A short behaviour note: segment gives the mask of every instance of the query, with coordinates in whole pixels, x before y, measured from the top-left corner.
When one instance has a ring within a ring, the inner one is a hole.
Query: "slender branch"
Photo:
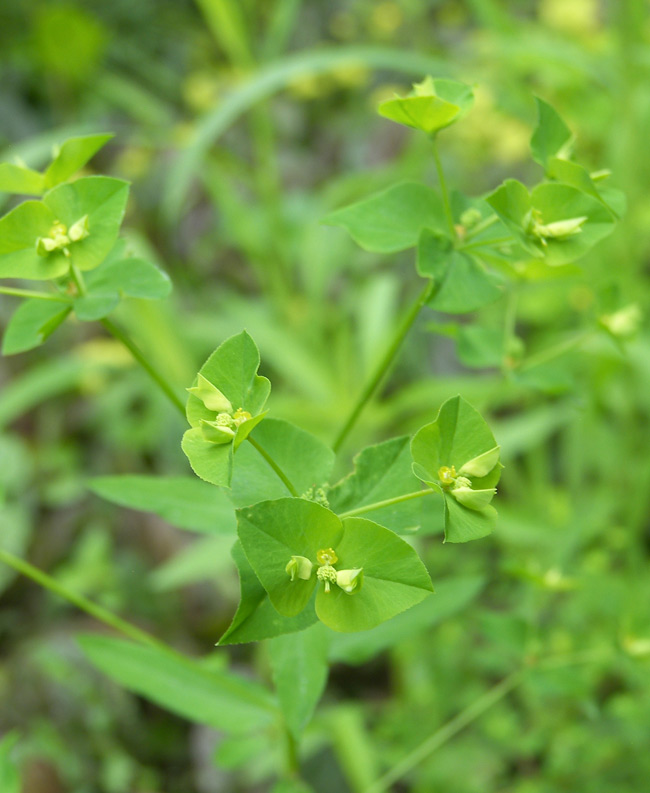
[[[250,436],[246,438],[265,460],[274,471],[288,489],[292,496],[299,497],[299,495],[295,488],[279,466],[260,444]]]
[[[592,330],[587,330],[548,348],[542,350],[523,361],[519,367],[519,371],[526,371],[540,365],[548,362],[566,353],[576,347],[580,345],[596,332]]]
[[[78,267],[71,262],[70,267],[70,275],[76,286],[78,291],[79,295],[86,295],[86,290],[85,283],[81,272]]]
[[[511,236],[489,239],[482,241],[476,241],[461,245],[458,248],[459,251],[465,251],[493,247],[497,245],[507,243],[513,241],[515,237]]]
[[[371,511],[432,494],[436,491],[431,489],[427,489],[410,493],[359,507],[339,514],[339,518],[344,518],[364,514]]]
[[[14,296],[61,302],[66,303],[70,303],[71,301],[69,297],[60,294],[56,294],[9,287],[0,287],[0,293]]]
[[[108,318],[105,318],[100,321],[106,329],[128,349],[136,360],[146,371],[157,384],[183,416],[185,416],[185,406],[183,402],[176,393],[173,388],[157,370],[151,364],[142,352],[126,334]]]
[[[412,306],[397,329],[396,333],[390,345],[378,365],[373,375],[369,380],[336,438],[333,445],[334,452],[338,451],[357,420],[366,404],[374,393],[389,368],[403,341],[422,308],[430,298],[434,288],[433,282],[429,281]]]
[[[447,188],[441,161],[439,155],[436,137],[432,138],[433,154],[437,173],[443,200],[444,209],[452,240],[457,237],[449,195]]]
[[[17,572],[29,578],[41,586],[68,601],[99,621],[132,639],[140,643],[150,646],[177,657],[176,651],[152,635],[90,600],[82,595],[72,592],[46,573],[28,562],[3,549],[0,549],[0,561],[12,568]]]
[[[490,689],[430,736],[415,749],[367,789],[365,793],[383,793],[391,788],[397,781],[405,776],[428,757],[431,753],[446,743],[463,729],[509,693],[520,683],[524,675],[524,670],[518,670],[510,675]]]

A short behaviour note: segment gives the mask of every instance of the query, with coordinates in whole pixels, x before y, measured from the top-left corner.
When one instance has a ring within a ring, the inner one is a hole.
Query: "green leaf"
[[[134,475],[95,477],[88,484],[93,493],[113,503],[133,509],[153,513],[179,528],[212,535],[235,534],[236,522],[232,503],[226,493],[190,477],[169,477]]]
[[[562,183],[573,187],[591,196],[603,204],[618,218],[622,217],[626,210],[624,194],[620,191],[602,186],[593,180],[587,170],[577,163],[551,156],[547,164],[547,173],[548,177]]]
[[[340,481],[329,490],[328,494],[331,510],[340,513],[416,491],[421,487],[419,480],[413,475],[411,467],[410,440],[408,436],[402,436],[366,448],[354,458],[354,471]],[[421,505],[415,501],[404,502],[364,513],[370,519],[394,531],[416,531],[420,525]]]
[[[86,634],[78,639],[83,652],[98,669],[124,687],[193,722],[232,732],[244,732],[265,728],[275,720],[275,706],[269,693],[256,683],[227,671],[208,671],[195,662],[182,656],[177,659],[153,647],[143,646],[119,639]]]
[[[404,182],[391,187],[366,199],[338,210],[328,215],[323,221],[327,225],[341,226],[346,229],[357,243],[365,250],[382,253],[390,253],[416,246],[423,227],[435,230],[444,235],[446,227],[446,221],[442,202],[438,193],[422,184],[411,182]]]
[[[231,624],[218,642],[219,646],[257,641],[303,630],[318,620],[312,603],[299,614],[292,617],[283,616],[273,607],[266,591],[261,584],[242,549],[241,544],[238,540],[233,547],[231,552],[239,573],[241,594],[238,608]]]
[[[188,459],[195,474],[205,481],[218,486],[230,487],[233,465],[233,447],[232,443],[224,444],[217,444],[206,441],[200,428],[192,428],[184,433],[181,444],[182,449]]]
[[[129,192],[129,184],[122,180],[100,176],[93,176],[77,179],[74,183],[61,185],[52,189],[42,199],[55,218],[68,228],[87,215],[89,232],[87,237],[71,244],[69,249],[73,263],[82,271],[90,270],[98,266],[110,252],[116,242],[124,215]]]
[[[613,229],[614,219],[608,209],[602,202],[571,186],[557,183],[545,183],[538,185],[529,195],[525,186],[515,180],[507,180],[486,199],[518,239],[520,243],[533,257],[544,260],[546,264],[553,266],[568,264],[578,259],[590,250],[599,241],[610,234]],[[542,235],[543,239],[529,230],[533,221],[547,228],[551,224],[561,223],[584,219],[577,233],[557,238]]]
[[[70,138],[61,145],[54,159],[43,175],[45,189],[49,189],[61,183],[66,181],[85,165],[108,141],[115,136],[111,133],[104,133]]]
[[[470,109],[473,102],[473,91],[469,86],[452,80],[427,78],[420,83],[414,84],[412,93],[405,97],[398,97],[381,103],[378,109],[379,114],[393,121],[425,132],[429,135],[433,135],[458,120]]]
[[[86,285],[89,296],[112,296],[117,299],[124,297],[130,297],[144,299],[161,299],[167,297],[171,291],[171,282],[167,274],[158,269],[154,264],[143,259],[137,258],[119,257],[114,260],[110,257],[89,275],[86,280]]]
[[[389,648],[425,631],[463,608],[479,594],[484,584],[484,578],[473,576],[469,577],[449,578],[436,583],[436,597],[428,598],[392,619],[389,623],[385,623],[361,634],[334,634],[330,641],[329,658],[331,662],[343,662],[347,664],[362,664]]]
[[[276,462],[300,495],[312,488],[319,488],[328,482],[335,459],[334,453],[316,437],[287,421],[279,419],[267,419],[255,429],[254,439]],[[261,454],[250,444],[245,444],[237,450],[231,486],[233,503],[240,508],[264,500],[283,498],[292,495]]]
[[[105,317],[111,313],[119,303],[119,295],[115,293],[100,293],[98,294],[87,294],[79,296],[74,299],[74,309],[76,317],[81,321],[87,321],[91,322],[99,320]]]
[[[424,600],[434,590],[428,572],[414,549],[406,542],[391,531],[367,519],[352,517],[343,520],[344,533],[340,542],[331,544],[338,557],[337,569],[363,569],[363,583],[359,590],[351,594],[334,585],[328,593],[321,585],[318,589],[316,599],[316,612],[320,620],[334,630],[344,632],[367,630]]]
[[[239,537],[244,551],[255,573],[269,595],[272,604],[281,615],[290,617],[298,614],[307,606],[316,585],[316,573],[308,580],[298,579],[292,582],[285,568],[293,555],[304,556],[315,563],[319,549],[335,548],[342,535],[343,530],[340,519],[330,511],[317,503],[295,498],[284,498],[273,501],[267,501],[237,510]]]
[[[570,130],[553,107],[539,97],[535,97],[538,116],[537,125],[533,133],[530,143],[533,159],[546,169],[549,158],[568,155],[574,137]]]
[[[417,257],[417,270],[421,276],[432,278],[435,286],[429,305],[436,310],[451,313],[461,313],[472,311],[495,300],[503,294],[482,265],[470,256],[452,249],[448,238],[424,228],[420,236]]]
[[[20,204],[0,219],[0,278],[17,278],[29,280],[43,280],[61,276],[69,270],[70,262],[61,252],[55,251],[46,256],[38,256],[36,249],[38,237],[47,237],[56,218],[50,209],[41,201],[28,200]]]
[[[21,789],[21,781],[17,767],[11,756],[12,751],[19,737],[17,732],[12,731],[5,734],[0,741],[0,790],[3,793],[20,793]]]
[[[442,479],[443,469],[453,469],[460,474],[463,466],[488,452],[493,452],[497,444],[487,424],[477,411],[458,395],[443,404],[435,421],[418,430],[411,443],[414,473],[428,485],[444,495],[445,501],[445,541],[462,542],[484,536],[492,531],[496,518],[496,512],[490,504],[479,511],[459,504],[448,488],[453,484]],[[481,477],[463,473],[471,482],[472,489],[477,491],[495,487],[500,477],[501,468],[497,455],[485,455],[495,463],[491,471]]]
[[[43,175],[36,171],[25,167],[9,163],[0,163],[0,192],[4,192],[12,194],[40,196],[43,192],[44,188],[44,180]]]
[[[3,337],[2,348],[2,355],[12,355],[38,347],[53,333],[66,318],[71,311],[71,307],[60,302],[37,299],[30,299],[23,302],[14,313],[7,326]]]
[[[270,658],[273,680],[286,723],[291,732],[298,738],[310,720],[326,685],[329,671],[327,660],[329,638],[322,625],[314,625],[305,630],[272,639],[269,645]]]

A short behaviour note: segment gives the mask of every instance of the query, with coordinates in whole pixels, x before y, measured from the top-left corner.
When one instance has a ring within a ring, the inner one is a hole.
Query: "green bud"
[[[79,241],[85,239],[89,234],[89,226],[88,215],[85,215],[73,224],[67,232],[71,242]]]
[[[232,405],[222,392],[202,375],[199,373],[197,376],[197,385],[187,389],[188,392],[198,398],[205,406],[209,410],[217,412],[232,412]]]
[[[496,488],[492,488],[481,490],[473,490],[471,487],[464,486],[455,488],[450,491],[452,495],[460,504],[474,510],[480,511],[489,505],[493,498],[496,492]]]
[[[324,582],[324,591],[329,594],[330,591],[330,583],[337,583],[337,572],[333,566],[328,564],[318,568],[317,575],[318,580]]]
[[[226,424],[218,418],[214,421],[201,420],[200,425],[204,439],[212,443],[219,444],[225,444],[233,441],[235,434],[235,430]],[[228,416],[233,424],[231,417]],[[228,414],[219,414],[222,416]]]
[[[497,446],[492,449],[468,461],[461,466],[458,473],[464,476],[481,477],[485,476],[494,469],[499,460],[500,452],[500,447]]]
[[[292,582],[297,579],[308,580],[311,576],[313,568],[313,563],[306,557],[297,555],[293,555],[285,568],[286,573],[289,575]]]
[[[41,256],[46,256],[50,253],[57,250],[62,250],[63,254],[69,257],[69,252],[67,248],[71,241],[66,226],[57,220],[53,224],[49,232],[49,236],[45,237],[39,237],[36,242],[36,246],[37,254]]]
[[[468,230],[474,227],[481,219],[481,214],[479,210],[475,208],[469,208],[462,213],[460,217],[460,222],[463,227]]]
[[[345,592],[349,594],[352,594],[359,591],[363,582],[363,568],[359,568],[357,569],[352,569],[337,571],[336,578],[337,585]]]

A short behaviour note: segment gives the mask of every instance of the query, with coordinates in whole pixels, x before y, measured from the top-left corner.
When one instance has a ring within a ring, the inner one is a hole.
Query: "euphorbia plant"
[[[455,81],[426,78],[407,96],[388,100],[379,107],[381,116],[419,131],[431,140],[441,189],[406,181],[330,214],[324,222],[345,228],[364,249],[388,254],[414,247],[414,266],[425,282],[330,447],[291,422],[273,416],[266,407],[272,384],[258,373],[261,355],[246,330],[220,343],[181,396],[109,315],[123,298],[163,298],[169,290],[169,279],[151,263],[131,255],[119,232],[128,193],[127,183],[98,175],[69,181],[110,136],[90,136],[65,142],[44,175],[15,164],[0,167],[0,190],[43,197],[21,203],[0,220],[0,277],[49,282],[49,291],[38,292],[18,286],[0,288],[6,294],[26,298],[8,325],[2,348],[6,355],[39,346],[73,310],[79,320],[99,322],[125,344],[189,422],[181,444],[193,471],[204,483],[191,478],[159,480],[112,477],[94,482],[94,489],[113,501],[170,515],[166,491],[174,494],[173,520],[183,528],[205,531],[206,522],[194,515],[197,505],[220,513],[224,532],[232,535],[232,556],[240,576],[241,603],[218,645],[273,639],[270,645],[277,700],[262,686],[247,687],[234,673],[210,671],[110,613],[73,594],[10,553],[0,550],[1,559],[76,603],[143,646],[88,636],[81,643],[91,660],[119,682],[182,714],[234,732],[260,729],[280,720],[287,731],[287,777],[298,773],[295,745],[321,694],[327,675],[328,646],[335,647],[336,633],[370,631],[410,609],[423,608],[434,588],[419,551],[424,545],[423,514],[443,515],[445,541],[461,543],[487,536],[497,524],[494,501],[501,472],[500,447],[484,419],[462,396],[452,395],[413,437],[401,436],[364,448],[354,458],[354,469],[338,482],[331,471],[365,405],[376,393],[422,307],[445,313],[467,314],[512,292],[514,285],[537,279],[541,268],[569,266],[611,231],[623,204],[617,192],[602,188],[603,174],[591,174],[567,158],[572,136],[547,103],[538,100],[539,120],[532,139],[533,156],[545,170],[543,182],[531,188],[510,179],[484,197],[448,192],[437,147],[439,135],[470,113],[473,89]],[[511,356],[514,316],[509,300],[499,361],[508,377],[521,377],[527,359]],[[181,680],[188,697],[169,689],[169,680]],[[614,321],[600,321],[611,333]]]

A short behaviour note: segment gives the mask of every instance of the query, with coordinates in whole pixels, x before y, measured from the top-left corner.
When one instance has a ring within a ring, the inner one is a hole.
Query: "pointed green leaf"
[[[327,225],[343,226],[364,250],[382,253],[396,252],[415,246],[423,228],[435,229],[444,235],[446,227],[446,221],[442,202],[438,193],[422,184],[411,182],[404,182],[391,187],[366,199],[338,210],[328,215],[323,221]]]
[[[363,568],[363,583],[360,589],[350,595],[334,585],[328,593],[320,584],[316,598],[316,612],[320,620],[335,631],[350,632],[370,629],[420,602],[434,591],[428,572],[414,549],[406,542],[391,531],[367,519],[354,517],[343,519],[343,539],[332,545],[338,557],[337,569]]]
[[[109,315],[115,308],[118,304],[120,299],[118,293],[91,293],[78,296],[74,300],[74,309],[76,317],[81,321],[87,321],[92,322],[97,321]]]
[[[70,138],[61,145],[54,159],[47,169],[44,174],[44,189],[49,189],[61,183],[66,181],[85,165],[108,141],[115,136],[111,133],[104,133]]]
[[[473,102],[473,92],[469,86],[448,79],[434,79],[429,77],[420,83],[414,85],[412,93],[405,97],[397,97],[381,103],[378,109],[379,114],[388,119],[433,135],[462,117],[470,108]]]
[[[0,163],[0,192],[4,192],[12,194],[40,196],[43,192],[44,188],[44,180],[43,175],[31,169],[10,163]]]
[[[286,723],[291,732],[298,738],[310,720],[326,685],[329,669],[327,661],[328,647],[328,635],[322,625],[318,624],[302,631],[274,638],[268,643],[273,680]]]
[[[122,180],[100,176],[92,176],[79,179],[73,183],[61,185],[52,189],[44,196],[43,201],[55,218],[69,228],[83,217],[88,216],[88,236],[69,245],[72,261],[82,271],[90,270],[98,266],[110,252],[116,242],[124,215],[129,192],[129,184]]]
[[[11,318],[6,328],[2,342],[2,355],[11,355],[26,351],[40,346],[59,326],[67,317],[72,308],[61,302],[36,299],[31,299],[23,302],[17,309]]]
[[[110,256],[101,265],[90,273],[86,279],[87,295],[77,300],[75,305],[87,305],[93,300],[99,311],[103,300],[106,312],[91,318],[98,319],[109,314],[122,297],[130,297],[144,299],[162,299],[171,293],[171,282],[168,276],[153,264],[143,259],[135,258],[114,258]],[[86,319],[86,316],[80,316],[76,311],[80,319]]]
[[[268,595],[247,559],[239,541],[232,547],[232,555],[238,570],[240,581],[240,602],[231,624],[218,642],[219,646],[257,641],[303,630],[318,620],[312,603],[296,616],[290,617],[282,616],[272,605]]]
[[[215,485],[229,487],[232,475],[233,459],[233,447],[231,443],[225,444],[217,444],[206,441],[200,428],[193,428],[185,432],[182,439],[182,449],[189,461],[193,471],[202,479]]]
[[[122,686],[191,721],[231,732],[243,732],[262,729],[272,723],[275,718],[273,699],[265,689],[248,679],[241,678],[228,671],[207,671],[197,663],[179,655],[177,659],[157,649],[118,639],[101,636],[87,635],[78,639],[84,653],[95,666]]]
[[[558,182],[571,186],[589,195],[604,204],[617,217],[622,217],[625,211],[625,195],[619,191],[602,185],[594,181],[587,170],[577,163],[555,157],[551,157],[548,161],[547,168],[547,175]]]
[[[418,243],[417,268],[420,275],[432,278],[435,287],[428,304],[436,310],[451,313],[463,313],[474,310],[495,300],[501,296],[501,290],[496,284],[494,278],[487,273],[483,265],[468,255],[451,249],[447,239],[425,228]]]
[[[97,495],[113,503],[132,509],[153,513],[179,528],[212,535],[235,534],[236,522],[232,503],[225,492],[190,477],[169,477],[134,475],[95,477],[88,482],[89,488]]]
[[[354,471],[339,482],[329,490],[328,494],[331,510],[340,513],[417,491],[421,488],[420,481],[413,475],[411,467],[410,440],[406,435],[368,447],[354,458]],[[364,513],[366,517],[394,531],[416,531],[420,525],[420,515],[422,506],[416,500],[403,502]]]
[[[450,493],[445,493],[445,542],[461,543],[481,538],[490,534],[496,526],[497,514],[496,510],[490,504],[480,511],[462,506]]]
[[[255,430],[254,439],[279,466],[300,495],[311,489],[317,490],[328,482],[335,459],[334,453],[316,437],[287,421],[271,418],[264,421]],[[233,503],[240,507],[271,499],[277,499],[291,495],[285,485],[258,450],[250,444],[243,444],[238,450],[234,460],[234,468],[231,487]]]
[[[315,562],[318,550],[336,547],[343,531],[340,519],[329,510],[316,503],[297,498],[285,498],[274,501],[267,501],[237,510],[239,537],[244,551],[254,571],[269,595],[271,602],[280,614],[291,617],[297,615],[307,606],[316,585],[316,572],[309,580],[297,579],[292,582],[285,568],[293,555],[303,556]]]
[[[535,97],[538,115],[537,125],[533,133],[530,143],[533,159],[546,169],[547,163],[550,157],[566,156],[573,141],[573,135],[570,130],[553,107],[539,97]]]

